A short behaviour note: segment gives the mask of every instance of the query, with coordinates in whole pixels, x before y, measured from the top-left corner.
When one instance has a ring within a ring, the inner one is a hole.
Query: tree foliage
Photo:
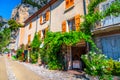
[[[98,22],[99,22],[106,17],[112,15],[118,16],[120,13],[120,1],[118,0],[114,0],[116,1],[112,3],[105,11],[101,11],[101,13],[99,10],[95,12],[95,8],[98,6],[99,6],[100,3],[104,1],[107,1],[105,0],[92,0],[90,4],[88,6],[88,14],[83,17],[84,18],[84,22],[81,24],[82,28],[82,31],[87,34],[91,35],[91,29],[95,27],[95,23]]]
[[[0,23],[0,27],[4,26],[2,25],[4,24]]]
[[[2,52],[2,48],[6,47],[10,41],[10,36],[11,30],[9,28],[5,28],[1,33],[0,31],[0,49]]]
[[[38,59],[39,48],[41,43],[41,42],[39,34],[35,33],[34,39],[33,40],[31,44],[30,45],[32,49],[31,54],[32,63],[36,63]]]
[[[113,15],[116,16],[120,15],[120,1],[118,0],[117,0],[111,4],[109,8],[108,7],[104,13],[105,18],[107,16]]]
[[[31,44],[31,47],[35,49],[39,49],[41,42],[39,34],[35,33],[34,39],[33,40]]]
[[[23,3],[26,3],[32,5],[33,7],[37,7],[40,8],[47,3],[47,0],[40,0],[40,4],[37,3],[32,0],[24,0]]]
[[[60,50],[62,49],[62,45],[71,46],[75,45],[82,40],[86,40],[85,41],[90,43],[93,47],[94,48],[96,47],[90,36],[85,34],[81,32],[73,31],[69,32],[70,33],[66,32],[64,33],[58,32],[53,32],[55,33],[51,32],[48,32],[44,41],[44,45],[42,49],[41,50],[40,54],[42,59],[47,63],[48,63],[49,68],[52,69],[62,69],[63,65],[63,55],[64,55]]]
[[[8,23],[10,26],[11,31],[18,30],[19,27],[22,27],[22,25],[16,22],[16,21],[12,19],[8,21]]]

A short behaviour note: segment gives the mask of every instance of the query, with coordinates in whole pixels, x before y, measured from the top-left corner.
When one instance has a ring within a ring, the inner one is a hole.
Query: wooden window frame
[[[28,44],[30,44],[31,40],[31,35],[28,35]]]
[[[72,0],[72,3],[71,0],[65,0],[65,8],[68,9],[72,7],[73,5],[74,7],[74,4],[75,0]]]
[[[62,24],[62,32],[66,32],[67,30],[67,28],[66,21],[63,21]]]
[[[42,26],[43,20],[43,16],[41,14],[40,19],[40,23]]]
[[[67,19],[68,31],[76,31],[75,20],[75,18],[72,18],[68,20]],[[71,28],[70,24],[71,22],[72,26]],[[72,27],[72,30],[71,29]]]
[[[76,31],[80,31],[80,14],[79,14],[75,16],[75,21]]]
[[[46,21],[48,21],[50,17],[50,11],[49,9],[46,13]]]
[[[32,22],[30,22],[29,27],[30,30],[32,27]]]

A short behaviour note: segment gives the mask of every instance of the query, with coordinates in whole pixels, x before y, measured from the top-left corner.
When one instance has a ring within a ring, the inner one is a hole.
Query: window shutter
[[[62,32],[66,32],[66,21],[63,21],[62,26]]]
[[[70,6],[74,5],[74,0],[70,0]]]
[[[48,26],[45,30],[45,38],[48,31]]]
[[[66,9],[69,8],[69,0],[65,0]]]
[[[50,11],[47,11],[46,14],[46,21],[48,21],[50,16]]]
[[[40,39],[41,37],[41,31],[40,29],[39,34],[38,32]]]
[[[79,31],[80,29],[80,15],[76,15],[75,17],[75,21],[76,31]]]
[[[42,16],[40,16],[40,24],[42,24]]]
[[[29,29],[33,28],[32,27],[32,21],[29,26]]]
[[[30,44],[31,39],[31,35],[28,35],[28,44]]]

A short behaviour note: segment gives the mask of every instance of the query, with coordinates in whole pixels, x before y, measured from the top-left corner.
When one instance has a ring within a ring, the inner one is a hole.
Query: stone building
[[[36,32],[40,34],[40,38],[43,39],[44,39],[46,31],[49,30],[53,32],[64,32],[75,31],[80,29],[80,23],[83,21],[81,17],[79,16],[84,15],[87,13],[87,6],[89,2],[89,0],[51,0],[51,1],[40,9],[26,20],[25,19],[24,32],[24,37],[19,37],[19,40],[23,41],[19,43],[23,43],[24,45],[28,45],[33,39]],[[66,68],[69,69],[81,69],[81,62],[80,58],[82,54],[85,54],[87,49],[86,43],[87,42],[83,41],[74,46],[68,46],[66,47],[66,51],[65,55],[67,63],[66,61],[66,65],[67,64]],[[21,40],[22,38],[24,40]]]
[[[103,54],[104,54],[109,58],[113,58],[115,60],[120,60],[120,48],[119,50],[120,46],[120,16],[116,16],[110,15],[112,16],[108,16],[100,22],[99,23],[92,31],[95,41],[99,49],[101,49]],[[115,0],[108,0],[102,3],[98,6],[98,10],[103,11],[107,9]]]

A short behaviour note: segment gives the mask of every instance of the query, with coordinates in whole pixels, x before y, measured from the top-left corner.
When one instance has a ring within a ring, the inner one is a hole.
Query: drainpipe
[[[85,16],[87,14],[86,7],[86,0],[83,0],[84,13]],[[86,51],[87,53],[90,49],[90,46],[88,42],[86,42],[87,49]],[[89,1],[90,1],[91,0],[89,0]]]
[[[51,23],[51,9],[52,9],[50,4],[50,18],[49,25],[49,29],[50,31]]]
[[[83,4],[84,10],[84,15],[86,15],[86,0],[83,0]]]
[[[36,27],[36,29],[35,34],[37,32],[38,26],[38,18],[39,18],[37,14],[37,16]]]

